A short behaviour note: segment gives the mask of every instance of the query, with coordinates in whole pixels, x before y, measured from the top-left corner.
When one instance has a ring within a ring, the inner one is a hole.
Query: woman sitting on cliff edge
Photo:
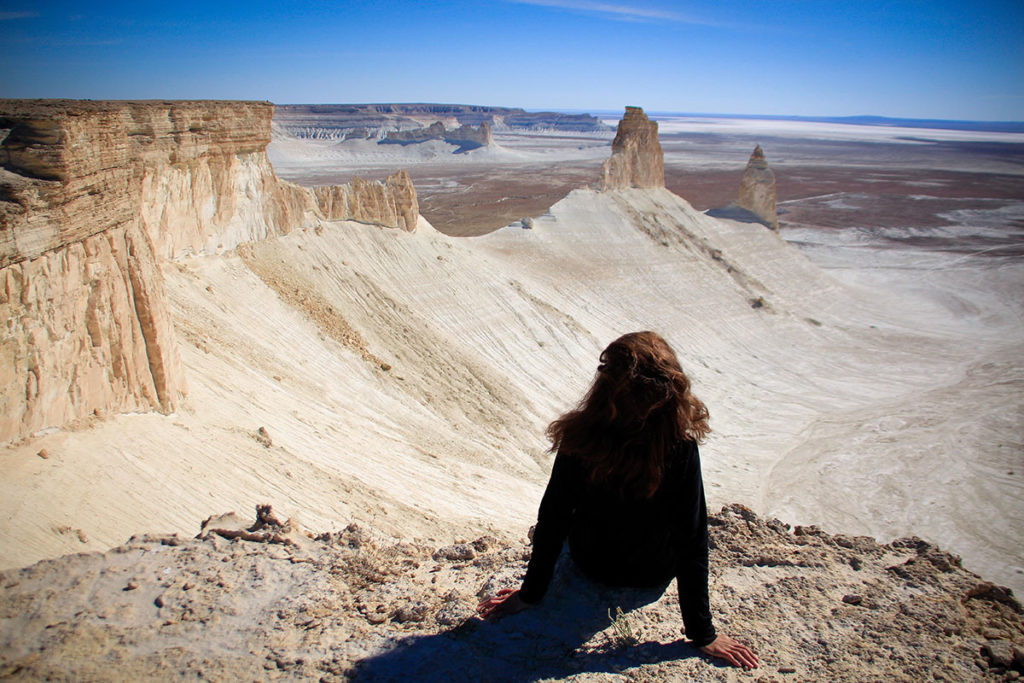
[[[677,579],[685,635],[706,654],[745,668],[757,667],[759,659],[749,647],[714,630],[709,604],[707,515],[697,444],[709,432],[707,408],[692,393],[675,353],[663,338],[652,332],[636,332],[617,339],[601,354],[597,377],[579,406],[553,422],[547,430],[556,456],[551,476],[540,506],[527,573],[519,590],[506,589],[477,606],[479,614],[493,620],[525,609],[543,599],[566,539],[573,564],[590,580],[612,587],[654,588],[659,596],[673,577]]]

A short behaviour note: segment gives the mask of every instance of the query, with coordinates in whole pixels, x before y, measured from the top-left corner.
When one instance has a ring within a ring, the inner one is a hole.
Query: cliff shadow
[[[746,223],[755,223],[760,224],[770,229],[773,229],[769,222],[752,212],[733,203],[726,206],[707,210],[705,214],[712,217]]]
[[[442,142],[455,148],[451,154],[462,154],[485,146],[484,144],[476,141],[466,140],[452,138],[430,137],[432,138],[412,139],[392,139],[388,138],[382,139],[377,142],[378,145],[398,145],[402,147],[407,147],[411,145],[418,145],[435,140]]]
[[[594,584],[581,575],[563,555],[545,599],[537,606],[495,622],[487,622],[474,618],[448,631],[428,636],[411,636],[387,651],[360,661],[354,680],[359,682],[420,681],[427,683],[455,681],[478,681],[490,683],[523,683],[552,678],[564,678],[581,673],[618,672],[643,664],[702,656],[696,648],[681,639],[669,643],[649,642],[622,644],[610,636],[595,645],[588,643],[596,634],[610,626],[609,612],[614,614],[619,607],[626,614],[655,602],[662,596],[664,589],[614,589]]]

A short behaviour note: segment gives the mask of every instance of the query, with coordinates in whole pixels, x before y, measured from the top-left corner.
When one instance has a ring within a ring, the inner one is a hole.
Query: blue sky
[[[443,102],[562,109],[620,110],[624,104],[638,104],[650,111],[827,116],[871,114],[897,117],[1024,121],[1024,0],[982,1],[910,0],[696,0],[692,2],[650,2],[639,0],[480,0],[469,2],[260,2],[61,2],[0,0],[0,97],[259,99],[283,103],[342,102]]]

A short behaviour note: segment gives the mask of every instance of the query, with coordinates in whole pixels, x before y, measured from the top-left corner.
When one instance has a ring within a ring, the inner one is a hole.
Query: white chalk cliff
[[[89,102],[0,100],[0,129],[6,129],[0,148],[0,310],[6,323],[0,331],[0,442],[110,411],[174,410],[186,387],[170,320],[159,263],[186,255],[227,251],[243,243],[285,233],[322,218],[351,219],[413,230],[418,219],[415,191],[406,173],[393,175],[385,184],[358,180],[350,186],[306,189],[276,179],[266,155],[273,105],[265,103],[219,102]]]

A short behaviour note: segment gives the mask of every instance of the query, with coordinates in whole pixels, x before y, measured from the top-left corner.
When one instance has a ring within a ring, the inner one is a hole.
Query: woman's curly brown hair
[[[649,497],[657,490],[663,475],[666,457],[675,443],[680,440],[701,441],[710,432],[707,408],[692,393],[690,383],[672,349],[660,335],[648,331],[627,334],[612,342],[602,353],[594,382],[578,406],[550,424],[546,432],[552,443],[551,450],[580,457],[589,465],[592,481],[596,483],[622,482],[615,487]]]

